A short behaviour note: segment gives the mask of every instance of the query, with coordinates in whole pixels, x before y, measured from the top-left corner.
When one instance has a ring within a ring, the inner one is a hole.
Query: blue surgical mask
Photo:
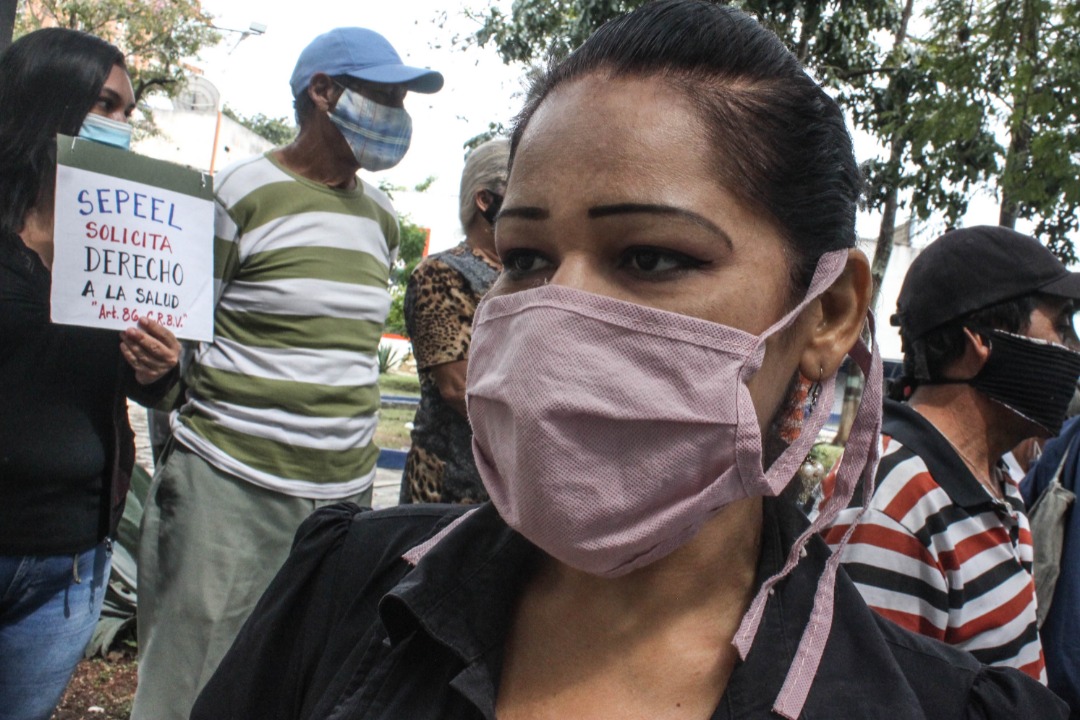
[[[116,121],[97,114],[92,113],[87,115],[78,133],[79,137],[129,151],[132,137],[132,128],[129,123]]]
[[[336,125],[351,148],[359,166],[369,171],[383,170],[397,165],[405,155],[410,145],[412,128],[411,118],[404,109],[382,105],[354,91],[345,88],[334,109],[329,112],[329,119]]]

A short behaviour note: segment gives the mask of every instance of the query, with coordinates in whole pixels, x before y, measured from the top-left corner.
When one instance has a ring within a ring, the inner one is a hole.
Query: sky
[[[305,0],[299,3],[276,0],[203,0],[203,8],[212,15],[218,27],[245,30],[254,22],[267,26],[264,34],[241,37],[240,33],[224,32],[220,46],[203,52],[200,59],[192,62],[221,91],[222,101],[243,115],[292,116],[292,100],[288,82],[296,60],[303,48],[316,36],[334,27],[355,25],[370,28],[385,36],[408,65],[433,68],[445,75],[444,89],[431,95],[409,93],[404,104],[414,121],[411,150],[397,167],[376,174],[362,173],[369,182],[387,181],[392,185],[411,189],[432,175],[437,179],[426,192],[398,191],[393,193],[395,208],[419,225],[432,228],[431,250],[447,249],[462,237],[457,219],[458,190],[464,157],[463,142],[487,130],[489,122],[508,124],[522,100],[521,67],[506,67],[492,48],[463,48],[452,43],[453,34],[465,35],[479,27],[452,3],[425,0],[343,3],[338,0]],[[486,0],[476,0],[474,7],[486,6]]]

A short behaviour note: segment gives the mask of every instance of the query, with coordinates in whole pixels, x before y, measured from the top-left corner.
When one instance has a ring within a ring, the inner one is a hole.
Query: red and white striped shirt
[[[870,607],[899,625],[969,651],[985,664],[1015,667],[1046,683],[1045,666],[1036,623],[1036,600],[1032,573],[1033,549],[1023,502],[1014,480],[1006,479],[1004,501],[994,498],[971,473],[945,438],[927,421],[907,405],[887,401],[882,431],[884,448],[871,503],[842,554],[843,565]],[[824,536],[834,549],[861,507],[861,498],[856,498]]]

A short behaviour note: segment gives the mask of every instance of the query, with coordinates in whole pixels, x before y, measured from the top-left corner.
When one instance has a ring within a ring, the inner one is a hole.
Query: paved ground
[[[129,407],[129,418],[136,436],[136,461],[152,474],[154,465],[147,432],[146,412],[142,407],[131,403]],[[373,505],[376,509],[397,505],[402,471],[398,470],[387,470],[379,468],[375,479],[373,498]]]
[[[373,500],[373,507],[377,509],[394,506],[398,504],[402,472],[401,470],[390,470],[378,468],[374,485]]]

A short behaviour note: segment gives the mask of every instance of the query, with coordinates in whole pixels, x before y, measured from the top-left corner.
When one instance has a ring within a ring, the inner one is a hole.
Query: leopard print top
[[[421,383],[421,398],[414,421],[412,445],[406,461],[401,491],[401,503],[425,502],[476,503],[486,501],[487,497],[473,459],[471,446],[472,434],[467,419],[456,412],[442,398],[431,372],[433,366],[467,359],[471,336],[472,319],[479,301],[502,269],[462,243],[447,251],[429,256],[418,265],[408,280],[404,306],[406,324],[412,343]]]

